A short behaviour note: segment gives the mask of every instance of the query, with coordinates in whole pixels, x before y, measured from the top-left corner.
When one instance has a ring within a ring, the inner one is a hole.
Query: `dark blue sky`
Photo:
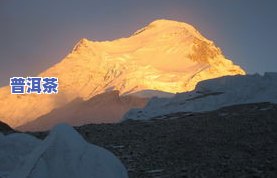
[[[262,73],[266,71],[273,71],[277,72],[277,9],[277,1],[273,0],[196,0],[79,0],[0,0],[0,86],[7,85],[11,76],[33,76],[61,60],[65,55],[69,53],[78,40],[84,37],[93,40],[110,40],[128,36],[138,29],[146,25],[153,20],[163,18],[187,22],[195,26],[203,35],[212,40],[221,48],[227,57],[243,67],[249,73]]]

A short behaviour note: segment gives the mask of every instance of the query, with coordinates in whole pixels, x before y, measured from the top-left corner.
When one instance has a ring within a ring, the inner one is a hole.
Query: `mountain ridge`
[[[270,72],[263,75],[263,76],[256,74],[252,75],[236,76],[227,76],[219,78],[202,81],[198,83],[196,89],[192,91],[188,92],[178,93],[173,97],[164,99],[156,98],[152,98],[144,108],[140,109],[132,109],[123,117],[126,119],[137,119],[142,120],[173,113],[184,112],[199,112],[210,111],[218,109],[222,107],[235,105],[242,104],[255,103],[266,102],[277,103],[277,94],[276,90],[277,86],[277,73]]]
[[[62,60],[48,69],[38,75],[42,77],[59,77],[59,93],[56,95],[11,95],[9,87],[4,87],[0,89],[0,103],[3,107],[0,108],[0,118],[13,127],[17,127],[33,120],[40,116],[48,113],[55,108],[63,106],[78,97],[86,100],[98,94],[113,90],[118,90],[121,95],[133,93],[143,90],[156,90],[173,93],[193,90],[198,82],[204,80],[229,75],[245,74],[245,71],[231,61],[225,58],[220,49],[214,45],[214,43],[203,36],[193,27],[185,23],[167,20],[159,20],[151,23],[138,33],[135,33],[129,37],[121,38],[117,40],[99,42],[82,39],[76,44],[71,52]]]

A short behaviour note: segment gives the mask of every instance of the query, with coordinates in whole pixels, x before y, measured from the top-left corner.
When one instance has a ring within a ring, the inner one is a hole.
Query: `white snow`
[[[263,102],[268,102],[277,103],[277,73],[265,73],[264,76],[258,74],[242,76],[242,75],[233,76],[229,76],[203,81],[199,83],[194,91],[176,94],[173,98],[155,98],[151,99],[147,105],[142,109],[133,109],[126,113],[123,120],[130,119],[147,119],[172,113],[181,112],[194,112],[209,111],[213,110],[218,109],[224,106],[228,106],[237,104],[241,104]]]
[[[193,90],[198,82],[204,80],[229,75],[246,74],[241,68],[225,58],[220,49],[212,42],[199,33],[195,28],[188,24],[169,20],[158,20],[151,23],[132,36],[111,41],[90,41],[86,39],[82,39],[67,56],[58,63],[39,74],[39,77],[46,77],[53,76],[59,78],[59,93],[55,95],[25,95],[19,96],[11,95],[9,85],[0,89],[0,120],[14,128],[19,127],[31,122],[55,109],[62,107],[78,98],[88,100],[97,95],[112,90],[118,90],[121,95],[139,92],[139,95],[151,96],[154,92],[140,92],[142,90],[157,90],[172,93],[188,91]]]
[[[100,147],[87,143],[72,127],[65,125],[57,125],[43,141],[42,141],[26,134],[13,134],[6,136],[0,135],[0,178],[57,178],[61,177],[72,178],[127,178],[127,171],[119,160],[110,152]]]

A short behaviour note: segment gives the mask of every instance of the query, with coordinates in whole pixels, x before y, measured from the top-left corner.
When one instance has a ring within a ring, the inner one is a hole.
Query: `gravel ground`
[[[277,178],[277,105],[268,103],[259,103],[226,107],[216,111],[201,113],[177,113],[152,119],[148,121],[127,121],[117,124],[113,124],[87,125],[76,128],[88,142],[104,147],[114,153],[124,164],[128,170],[129,178],[146,178],[150,177],[173,178],[199,178],[215,178],[220,177],[233,178]],[[31,133],[39,138],[43,138],[48,133]]]

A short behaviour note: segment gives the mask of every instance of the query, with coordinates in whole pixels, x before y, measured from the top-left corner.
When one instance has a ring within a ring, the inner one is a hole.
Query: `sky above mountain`
[[[260,1],[256,0],[250,1],[233,0],[233,1],[212,0],[208,1],[202,0],[173,0],[169,1],[163,0],[142,0],[138,1],[132,0],[119,0],[115,1],[101,0],[96,0],[92,1],[86,0],[73,1],[75,0],[44,1],[30,0],[26,1],[16,0],[2,0],[0,3],[0,86],[8,85],[10,76],[33,76],[37,74],[58,62],[68,54],[79,40],[84,37],[94,41],[111,40],[122,37],[126,37],[147,24],[156,19],[171,19],[186,22],[196,27],[203,35],[212,40],[222,49],[225,56],[241,66],[249,73],[272,71],[277,71],[276,48],[277,34],[277,12],[275,8],[277,4],[274,0]]]

